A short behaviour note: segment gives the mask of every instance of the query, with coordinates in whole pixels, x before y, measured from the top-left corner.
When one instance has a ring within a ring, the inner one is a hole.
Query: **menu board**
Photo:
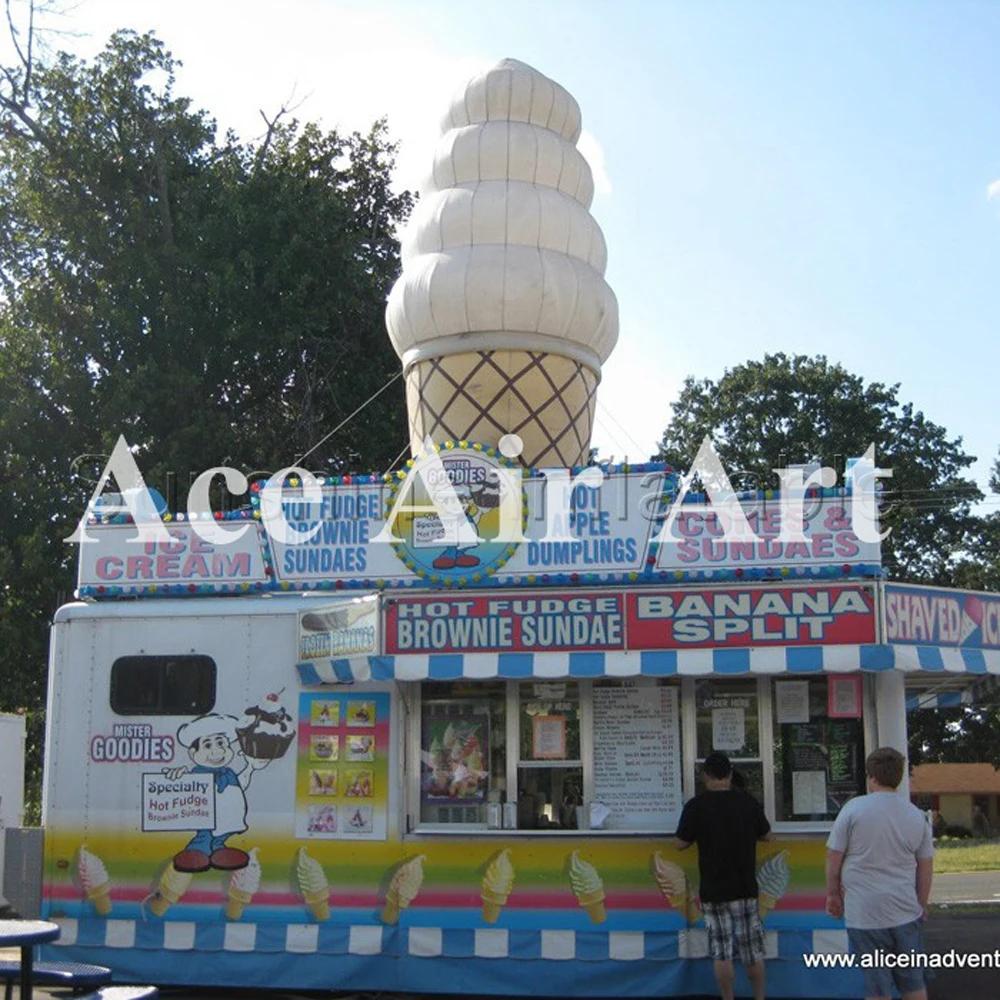
[[[682,808],[681,753],[677,687],[656,684],[650,678],[594,685],[593,693],[594,768],[593,799],[611,810],[604,828],[638,830],[650,829],[663,831],[675,829]]]
[[[384,840],[387,834],[389,721],[389,695],[384,693],[342,694],[325,694],[304,693],[300,695],[299,737],[296,782],[296,837],[314,839],[353,839]]]
[[[847,800],[863,791],[861,772],[863,737],[860,721],[827,721],[806,724],[781,726],[781,737],[784,747],[784,780],[791,785],[791,809],[793,816],[819,818],[834,816]]]

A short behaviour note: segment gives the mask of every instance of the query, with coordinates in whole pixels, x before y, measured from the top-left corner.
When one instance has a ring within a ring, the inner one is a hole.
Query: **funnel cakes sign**
[[[833,470],[820,487],[795,470],[784,480],[788,490],[735,494],[721,470],[700,454],[683,481],[662,463],[631,467],[525,470],[501,449],[479,444],[426,442],[424,453],[393,474],[320,479],[301,469],[285,469],[251,492],[252,508],[226,514],[191,508],[188,515],[144,516],[140,508],[108,518],[92,512],[71,540],[81,542],[79,596],[166,595],[359,588],[452,587],[751,581],[772,579],[870,577],[880,574],[880,540],[874,491],[855,488],[857,471],[846,487],[827,486]],[[229,489],[250,489],[234,470],[224,470]],[[690,494],[690,480],[697,472],[708,494]],[[120,482],[123,469],[110,470]]]

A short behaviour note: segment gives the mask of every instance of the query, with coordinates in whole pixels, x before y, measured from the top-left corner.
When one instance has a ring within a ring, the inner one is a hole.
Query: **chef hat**
[[[190,747],[194,742],[211,735],[222,734],[231,742],[237,738],[236,729],[238,720],[233,716],[213,713],[201,716],[181,726],[177,732],[178,742],[185,747]]]

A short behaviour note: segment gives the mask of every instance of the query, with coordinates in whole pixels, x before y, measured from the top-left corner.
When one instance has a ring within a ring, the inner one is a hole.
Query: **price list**
[[[624,681],[619,684],[594,685],[593,691],[594,773],[593,799],[606,805],[611,812],[605,827],[612,829],[642,829],[673,830],[682,807],[680,731],[677,688],[641,681]]]

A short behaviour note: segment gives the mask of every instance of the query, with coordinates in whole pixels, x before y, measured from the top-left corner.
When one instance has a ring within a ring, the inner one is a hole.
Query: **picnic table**
[[[39,944],[57,939],[60,934],[60,927],[55,923],[38,920],[8,920],[0,920],[0,947],[18,947],[21,951],[20,976],[20,1000],[32,1000],[32,974],[34,947]]]

